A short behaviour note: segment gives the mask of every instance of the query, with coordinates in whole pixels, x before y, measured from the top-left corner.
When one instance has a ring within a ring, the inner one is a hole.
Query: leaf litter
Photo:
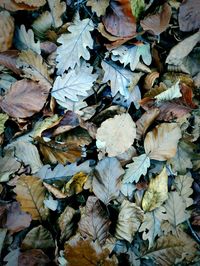
[[[199,265],[200,261],[199,247],[200,241],[200,185],[199,172],[200,166],[199,141],[200,137],[199,82],[200,73],[199,46],[200,37],[199,24],[199,1],[187,0],[183,1],[93,0],[80,1],[46,0],[29,1],[25,0],[0,1],[0,197],[0,265],[57,265],[61,266],[124,265]]]

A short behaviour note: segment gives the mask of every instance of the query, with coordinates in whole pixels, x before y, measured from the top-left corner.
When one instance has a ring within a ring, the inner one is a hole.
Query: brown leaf
[[[144,89],[148,90],[151,89],[155,81],[159,76],[160,74],[156,71],[154,71],[148,74],[147,75],[144,80]]]
[[[7,10],[14,12],[20,10],[34,10],[38,8],[36,7],[31,6],[21,3],[17,4],[14,0],[1,0],[0,3],[0,7],[1,7]]]
[[[7,50],[9,51],[1,52],[0,55],[0,64],[11,70],[16,74],[18,75],[22,72],[17,68],[16,64],[16,60],[18,56],[18,53],[20,53],[16,50]]]
[[[30,224],[32,219],[31,220],[31,215],[28,214],[22,211],[21,212],[20,204],[17,202],[13,202],[12,204],[8,206],[7,213],[7,220],[5,225],[11,234],[18,232],[24,229],[25,228],[29,227]]]
[[[92,196],[90,196],[87,201],[86,204],[85,208],[82,212],[81,219],[79,223],[79,230],[82,236],[84,237],[88,237],[94,241],[97,240],[101,246],[104,244],[109,234],[109,228],[110,222],[108,216],[106,212],[102,207],[99,201],[96,197]]]
[[[6,51],[7,50],[11,47],[12,43],[13,36],[14,32],[14,20],[12,16],[10,16],[9,12],[5,11],[1,11],[0,14],[0,52]]]
[[[162,123],[157,126],[151,131],[146,135],[144,142],[144,146],[146,154],[148,154],[149,158],[152,159],[156,160],[161,161],[167,160],[175,156],[178,142],[181,137],[181,131],[177,123]]]
[[[141,19],[140,24],[143,28],[143,29],[149,31],[154,33],[152,34],[158,35],[164,31],[166,30],[169,25],[169,23],[171,16],[171,6],[166,3],[165,3],[162,8],[161,12],[153,15],[150,15],[146,17],[142,20]]]
[[[63,212],[61,214],[58,220],[59,227],[61,231],[61,241],[63,240],[67,240],[72,234],[74,230],[74,219],[73,219],[76,213],[76,211],[72,208],[68,206],[67,206]]]
[[[68,262],[68,266],[75,266],[79,265],[84,266],[92,266],[96,265],[109,266],[113,266],[117,265],[114,261],[108,258],[109,253],[110,253],[108,249],[106,249],[102,250],[97,244],[88,240],[80,240],[75,243],[71,244],[70,243],[65,245],[65,256]]]
[[[39,249],[32,249],[21,253],[20,254],[18,258],[18,265],[23,266],[42,266],[49,265],[50,261],[46,254],[41,250]]]
[[[17,4],[22,3],[27,5],[36,7],[40,7],[46,4],[46,0],[14,0]]]
[[[67,195],[62,192],[57,188],[56,187],[45,182],[43,182],[43,184],[47,189],[48,191],[52,193],[55,197],[59,199],[63,199],[67,197]]]
[[[196,108],[197,106],[193,101],[193,92],[192,88],[188,86],[184,83],[181,83],[180,85],[181,89],[180,90],[182,94],[182,98],[184,103],[191,108]]]
[[[45,198],[45,193],[46,189],[45,188],[42,184],[42,180],[34,176],[21,176],[18,180],[14,192],[17,194],[16,199],[20,202],[22,210],[29,212],[31,215],[33,220],[45,220],[48,216],[48,209],[45,208],[43,202]]]
[[[129,0],[112,0],[110,3],[108,10],[106,14],[103,18],[103,22],[105,27],[108,32],[115,36],[119,37],[124,38],[136,35],[136,20],[132,13],[130,2]]]
[[[200,7],[200,1],[194,0],[183,0],[181,4],[179,9],[179,13],[178,17],[179,25],[181,31],[192,31],[197,29],[200,28],[200,11],[199,13]]]
[[[8,93],[1,99],[0,100],[0,107],[9,115],[13,117],[20,118],[24,118],[29,117],[38,112],[43,108],[44,104],[45,103],[48,96],[49,89],[47,87],[39,85],[38,83],[24,79],[14,83]]]

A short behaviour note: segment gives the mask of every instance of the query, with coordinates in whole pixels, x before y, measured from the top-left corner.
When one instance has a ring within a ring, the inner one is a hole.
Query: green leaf
[[[150,161],[149,157],[145,154],[143,154],[137,157],[133,157],[132,159],[133,161],[134,162],[126,165],[127,169],[125,170],[125,174],[123,177],[123,183],[129,183],[138,182],[141,176],[142,175],[146,175],[147,171],[147,170],[150,166]]]
[[[4,126],[6,121],[8,120],[9,116],[6,114],[0,113],[0,136],[4,131],[5,126]]]
[[[145,5],[144,0],[130,0],[131,4],[131,7],[133,15],[134,16],[137,18],[139,18],[141,13],[142,13],[145,7]]]

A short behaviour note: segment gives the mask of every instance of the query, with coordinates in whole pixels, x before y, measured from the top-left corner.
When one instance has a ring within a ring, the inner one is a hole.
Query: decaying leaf
[[[168,197],[168,177],[167,172],[165,166],[162,171],[159,175],[154,178],[151,178],[148,188],[145,192],[145,193],[142,200],[142,207],[144,211],[151,211],[161,206],[163,203]]]
[[[97,131],[96,140],[97,138],[97,146],[100,150],[104,150],[108,153],[109,157],[118,155],[128,150],[133,143],[136,136],[136,131],[135,124],[132,119],[130,115],[128,113],[124,113],[126,114],[116,115],[114,118],[110,118],[101,124],[101,126]],[[124,128],[128,129],[125,132]]]
[[[116,158],[104,158],[103,160],[99,161],[95,169],[96,170],[95,175],[93,179],[92,186],[93,184],[93,191],[96,196],[105,204],[107,205],[110,201],[117,198],[119,194],[121,179],[121,177],[124,172],[124,171],[119,162]]]
[[[58,220],[58,224],[61,231],[61,241],[63,240],[67,240],[72,234],[74,230],[74,224],[75,226],[73,219],[76,213],[75,209],[71,208],[72,207],[67,206],[63,212],[61,214]]]
[[[11,47],[12,43],[13,36],[14,32],[14,20],[12,16],[11,16],[9,12],[5,11],[1,11],[0,14],[0,52],[6,51],[7,50]]]
[[[124,239],[131,243],[134,237],[134,236],[138,229],[140,225],[143,220],[143,212],[140,207],[139,207],[134,203],[132,203],[126,200],[124,200],[121,205],[120,210],[118,217],[116,228],[115,237],[119,239]]]
[[[87,6],[90,6],[93,12],[94,12],[98,15],[96,16],[101,16],[105,14],[106,12],[106,10],[109,5],[109,0],[87,0]]]
[[[109,234],[109,229],[110,221],[106,212],[102,207],[99,201],[96,197],[92,196],[90,196],[87,201],[86,204],[85,209],[82,210],[82,212],[81,219],[79,223],[79,230],[82,236],[84,237],[88,237],[94,241],[98,241],[98,242],[102,247],[105,242]]]
[[[46,250],[55,246],[53,238],[51,234],[46,228],[41,225],[39,225],[28,232],[22,243],[22,248],[23,250],[38,249]]]
[[[74,68],[77,64],[79,67],[80,63],[80,59],[81,57],[85,59],[86,60],[90,59],[90,54],[88,50],[88,48],[92,49],[93,45],[93,40],[90,32],[93,31],[94,27],[92,20],[87,18],[88,19],[79,20],[81,19],[77,16],[76,16],[73,22],[68,28],[69,33],[65,34],[63,34],[58,38],[58,42],[62,45],[57,48],[57,57],[56,57],[58,73],[59,75],[64,73],[64,71],[69,69],[70,68]]]
[[[133,157],[132,159],[133,161],[134,162],[126,165],[127,169],[125,170],[125,174],[123,177],[123,183],[133,183],[133,182],[137,183],[142,175],[146,175],[148,167],[150,167],[150,161],[149,157],[145,154],[143,154],[137,157]]]
[[[66,10],[66,3],[64,2],[59,1],[61,0],[47,0],[51,11],[53,26],[56,28],[60,27],[62,25],[62,21],[61,17]]]
[[[41,220],[46,220],[48,216],[48,209],[45,208],[43,203],[45,196],[45,189],[43,185],[42,186],[42,181],[38,178],[34,176],[21,176],[18,180],[14,192],[17,194],[16,199],[20,202],[22,210],[23,210],[31,214],[33,220],[38,220],[43,221]]]
[[[176,123],[162,123],[154,128],[152,131],[147,134],[145,139],[144,142],[144,146],[146,154],[148,155],[150,159],[154,159],[159,161],[163,161],[171,158],[175,156],[178,142],[181,137],[181,131],[179,127]]]

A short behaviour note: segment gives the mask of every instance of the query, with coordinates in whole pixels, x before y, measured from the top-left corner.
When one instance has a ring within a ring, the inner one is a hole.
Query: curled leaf
[[[12,43],[13,36],[14,32],[14,21],[13,17],[8,13],[10,12],[5,11],[1,11],[0,14],[0,52],[6,51],[7,50],[11,47]]]

